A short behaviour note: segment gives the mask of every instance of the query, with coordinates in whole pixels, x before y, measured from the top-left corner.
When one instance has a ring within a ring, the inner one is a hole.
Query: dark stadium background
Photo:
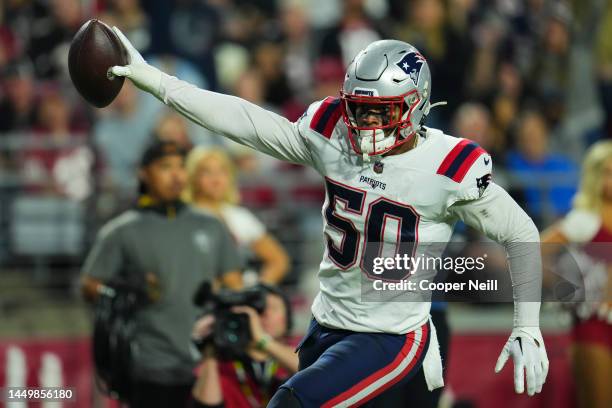
[[[85,20],[94,17],[121,28],[151,64],[200,86],[240,96],[295,120],[311,102],[338,92],[345,67],[358,49],[379,38],[397,38],[414,44],[428,58],[432,71],[433,101],[446,100],[448,105],[433,110],[428,124],[458,136],[473,138],[493,155],[495,180],[511,192],[540,226],[545,228],[569,210],[585,148],[598,139],[612,137],[612,2],[604,0],[549,1],[545,0],[178,0],[156,1],[120,0],[2,0],[0,10],[0,388],[10,379],[31,386],[50,385],[75,387],[78,401],[63,406],[106,406],[94,393],[92,365],[89,351],[90,319],[78,290],[79,267],[100,225],[133,203],[136,191],[135,165],[146,142],[156,133],[186,144],[224,145],[239,165],[243,205],[253,209],[290,252],[293,267],[287,282],[298,315],[297,336],[305,329],[309,315],[308,307],[317,287],[316,272],[322,250],[320,210],[324,192],[320,179],[310,170],[278,162],[204,132],[170,112],[152,97],[136,91],[127,81],[116,102],[101,111],[88,107],[71,85],[67,72],[67,54],[71,38]],[[568,314],[551,305],[543,308],[542,327],[552,368],[542,394],[533,398],[514,395],[510,367],[499,375],[492,374],[495,361],[512,325],[511,305],[468,305],[452,303],[448,308],[453,335],[444,401],[470,400],[477,407],[573,407],[574,388],[569,367]]]

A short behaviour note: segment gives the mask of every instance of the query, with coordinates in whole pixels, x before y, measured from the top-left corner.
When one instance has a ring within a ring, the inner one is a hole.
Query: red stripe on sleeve
[[[328,97],[320,104],[311,121],[310,126],[311,129],[316,131],[317,128],[321,120],[323,115],[327,109],[330,104],[335,100],[332,96]]]
[[[482,154],[486,153],[485,150],[480,147],[478,147],[471,152],[468,156],[461,164],[459,168],[452,178],[453,181],[457,182],[461,182],[469,170],[472,165]]]
[[[336,125],[342,114],[341,104],[340,103],[332,113],[330,118],[327,123],[324,131],[323,134],[327,139],[331,138],[331,136]]]
[[[443,175],[448,169],[457,156],[458,156],[465,146],[471,142],[466,139],[462,139],[447,155],[441,164],[436,173]]]

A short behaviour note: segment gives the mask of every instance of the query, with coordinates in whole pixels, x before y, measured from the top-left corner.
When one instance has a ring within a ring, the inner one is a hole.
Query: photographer
[[[119,299],[134,291],[140,292],[145,299],[121,324],[125,327],[132,323],[130,335],[114,330],[116,323],[110,318],[103,336],[94,337],[94,345],[114,343],[111,339],[120,338],[127,346],[129,358],[117,359],[115,347],[106,352],[109,360],[120,360],[116,366],[108,366],[103,358],[96,358],[97,373],[105,382],[107,387],[133,408],[144,407],[184,407],[191,398],[191,391],[194,381],[193,370],[197,364],[198,354],[191,340],[192,326],[200,312],[192,300],[197,287],[203,282],[218,281],[227,288],[238,289],[242,286],[236,249],[228,231],[215,217],[194,211],[178,200],[187,180],[184,165],[185,151],[176,143],[156,141],[144,152],[139,172],[142,194],[136,207],[118,216],[102,228],[83,268],[82,290],[87,299],[97,301],[97,316],[101,316],[100,308],[110,296]],[[129,375],[125,381],[117,381],[117,376],[125,375],[126,371]],[[108,382],[118,384],[120,390],[112,389]],[[94,356],[104,355],[94,348]]]
[[[265,306],[260,314],[251,306],[235,306],[230,309],[234,314],[245,314],[248,318],[250,333],[250,341],[243,351],[232,356],[215,346],[210,340],[203,349],[203,357],[198,379],[193,389],[194,406],[198,408],[218,407],[237,408],[263,407],[281,384],[298,370],[298,358],[292,347],[286,344],[283,339],[287,336],[291,328],[291,312],[290,305],[285,295],[275,287],[261,284],[257,286],[265,295]],[[209,313],[197,321],[193,334],[195,338],[209,338],[216,327],[215,317]]]

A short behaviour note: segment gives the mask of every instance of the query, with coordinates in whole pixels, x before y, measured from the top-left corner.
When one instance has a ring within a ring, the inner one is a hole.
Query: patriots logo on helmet
[[[420,54],[416,52],[408,52],[396,65],[404,71],[411,78],[415,85],[417,85],[420,72],[422,66],[425,62],[425,58]]]

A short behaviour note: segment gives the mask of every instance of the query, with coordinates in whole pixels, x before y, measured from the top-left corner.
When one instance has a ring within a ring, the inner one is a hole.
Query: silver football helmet
[[[354,150],[366,160],[371,156],[381,155],[410,140],[416,135],[430,109],[431,75],[427,62],[415,47],[405,42],[394,40],[382,40],[371,43],[354,58],[347,70],[341,94],[343,109],[343,119],[349,129],[349,139]]]

